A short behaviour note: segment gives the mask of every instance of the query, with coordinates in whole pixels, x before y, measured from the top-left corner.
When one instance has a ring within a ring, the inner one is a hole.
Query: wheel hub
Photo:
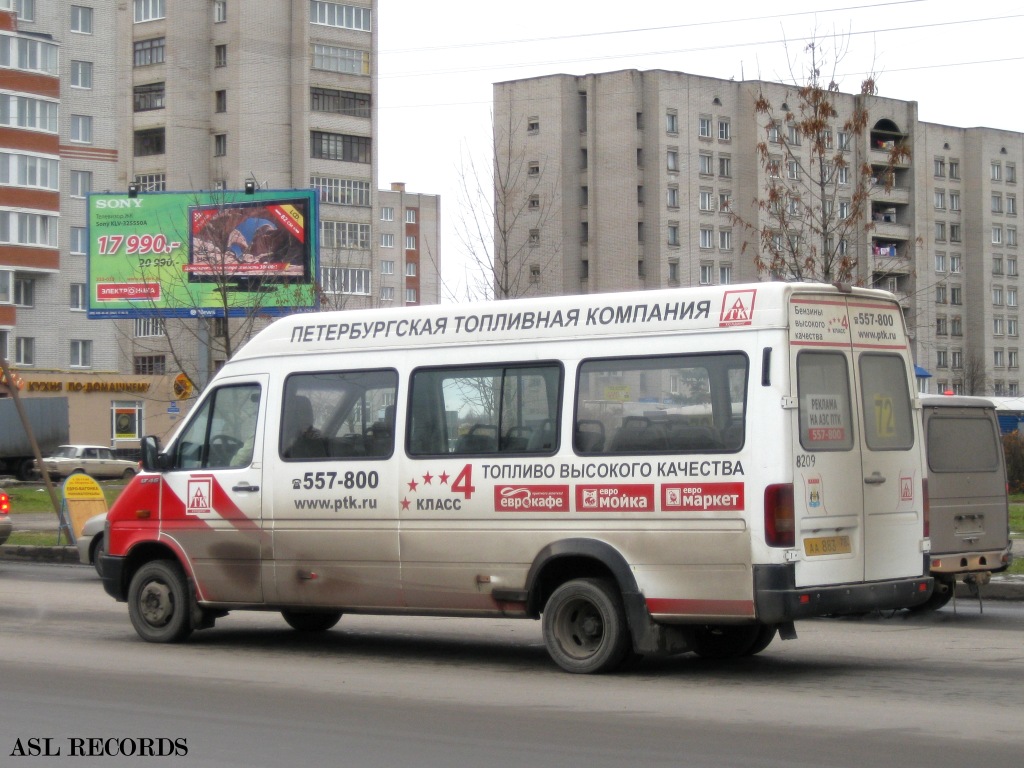
[[[155,626],[166,624],[173,612],[174,605],[170,590],[167,585],[155,582],[146,585],[140,595],[139,602],[141,615],[148,623]]]

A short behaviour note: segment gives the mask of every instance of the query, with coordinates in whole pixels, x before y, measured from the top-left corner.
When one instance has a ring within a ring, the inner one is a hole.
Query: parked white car
[[[86,521],[80,534],[76,539],[76,545],[78,549],[81,564],[93,564],[98,574],[102,577],[102,571],[99,556],[105,549],[105,526],[107,514],[105,512],[94,516]]]
[[[43,464],[52,477],[65,477],[77,473],[84,473],[98,479],[124,478],[129,480],[138,470],[138,462],[116,458],[110,448],[96,445],[62,445],[50,456],[43,459]]]

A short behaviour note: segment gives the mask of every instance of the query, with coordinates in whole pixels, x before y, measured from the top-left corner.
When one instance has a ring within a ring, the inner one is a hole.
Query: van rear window
[[[993,424],[988,419],[957,415],[945,416],[933,415],[928,423],[927,449],[929,470],[938,473],[995,472],[1000,466],[998,445]]]

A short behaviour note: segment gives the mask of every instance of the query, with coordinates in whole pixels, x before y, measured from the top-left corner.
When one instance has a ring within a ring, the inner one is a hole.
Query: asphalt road
[[[961,603],[930,616],[887,616],[801,622],[798,641],[776,642],[758,657],[731,663],[714,663],[693,657],[641,662],[620,675],[591,677],[567,676],[546,657],[536,622],[346,616],[334,631],[313,638],[295,633],[276,614],[234,613],[179,647],[140,642],[129,624],[126,608],[105,596],[91,568],[1,561],[0,566],[0,691],[0,762],[31,743],[62,755],[30,757],[15,763],[33,766],[142,765],[231,766],[589,766],[910,766],[1017,765],[1024,755],[1024,603]],[[88,749],[142,749],[146,740],[179,751],[177,757],[87,757]]]

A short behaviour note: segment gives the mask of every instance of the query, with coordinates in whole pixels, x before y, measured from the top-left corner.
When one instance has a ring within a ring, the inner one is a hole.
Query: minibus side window
[[[906,366],[901,356],[888,354],[862,354],[859,361],[866,442],[871,450],[907,450],[914,446],[913,420]]]
[[[854,438],[851,406],[849,373],[846,356],[838,352],[818,352],[800,351],[797,360],[797,383],[799,399],[800,446],[809,451],[840,451],[852,449]]]
[[[745,436],[745,402],[749,362],[743,353],[735,353],[587,360],[580,366],[573,440],[574,450],[580,454],[682,453],[712,453],[735,452],[743,447]]]
[[[561,386],[561,366],[552,364],[541,366],[492,366],[469,368],[421,369],[414,372],[411,381],[408,451],[413,456],[447,454],[524,454],[553,453],[558,447],[558,409]]]
[[[289,376],[285,383],[278,454],[286,461],[335,460],[340,459],[377,459],[390,457],[394,451],[395,409],[399,374],[393,370],[300,373]]]
[[[222,387],[213,392],[205,401],[177,442],[174,451],[173,469],[195,469],[240,468],[248,466],[252,460],[260,398],[260,387],[254,384]]]

